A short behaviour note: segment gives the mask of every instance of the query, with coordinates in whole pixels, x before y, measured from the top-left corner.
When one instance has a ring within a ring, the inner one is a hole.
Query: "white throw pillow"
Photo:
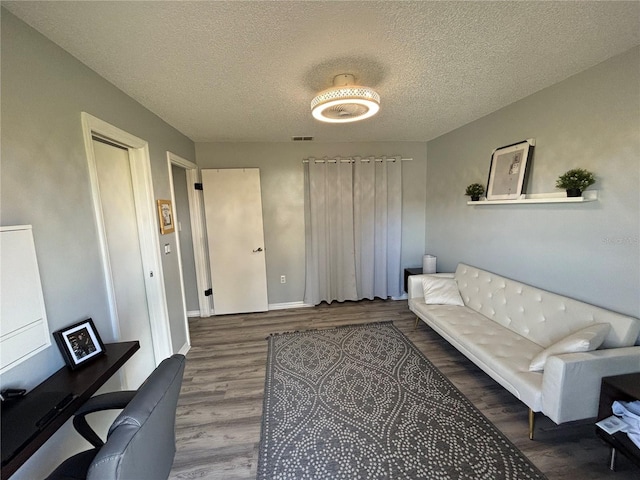
[[[455,279],[431,276],[425,276],[423,279],[423,289],[425,301],[426,304],[437,304],[448,305],[465,306],[460,295],[458,287]]]
[[[534,357],[529,366],[529,371],[543,371],[548,356],[568,353],[592,351],[600,347],[604,340],[610,329],[610,324],[593,324],[574,333],[560,340],[547,348]]]

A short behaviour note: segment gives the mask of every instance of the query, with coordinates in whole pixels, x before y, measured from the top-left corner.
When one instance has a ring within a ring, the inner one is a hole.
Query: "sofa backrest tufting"
[[[545,348],[572,333],[594,323],[609,323],[611,328],[601,348],[614,348],[634,345],[640,334],[640,320],[531,286],[467,265],[460,263],[456,269],[455,276],[462,298],[466,306],[525,337]]]

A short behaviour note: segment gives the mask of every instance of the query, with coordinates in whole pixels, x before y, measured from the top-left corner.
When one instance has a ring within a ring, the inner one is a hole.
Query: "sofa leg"
[[[610,458],[609,468],[611,471],[615,471],[616,465],[616,449],[612,447],[611,449],[611,453]]]
[[[414,324],[414,330],[417,329],[419,321],[419,317],[416,316]]]
[[[534,439],[535,416],[535,412],[531,409],[529,409],[528,420],[529,418],[529,439],[532,440]]]

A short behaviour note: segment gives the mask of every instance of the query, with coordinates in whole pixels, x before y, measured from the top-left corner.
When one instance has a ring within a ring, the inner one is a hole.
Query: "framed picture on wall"
[[[99,335],[91,318],[85,320],[54,332],[53,335],[66,363],[72,369],[76,369],[105,353],[104,345]]]
[[[172,210],[171,200],[157,200],[157,204],[159,220],[161,234],[167,234],[175,232],[174,217]]]
[[[534,142],[532,138],[517,143],[500,147],[494,150],[492,154],[487,191],[487,200],[492,200],[519,199],[524,190]]]

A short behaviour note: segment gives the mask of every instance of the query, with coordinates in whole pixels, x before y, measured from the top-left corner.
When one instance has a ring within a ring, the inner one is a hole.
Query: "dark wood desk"
[[[602,378],[598,415],[598,421],[608,417],[612,415],[612,405],[615,400],[624,401],[634,401],[640,399],[640,373],[628,374]],[[626,433],[620,432],[611,435],[596,426],[596,434],[612,447],[610,465],[611,470],[615,470],[615,462],[616,452],[621,452],[640,468],[640,450],[629,438]]]
[[[23,398],[3,403],[1,417],[1,480],[7,479],[35,453],[75,412],[85,402],[140,348],[138,341],[105,344],[105,354],[85,366],[73,371],[65,366],[32,390]],[[38,424],[46,415],[68,395],[72,395],[62,410],[45,422]]]

